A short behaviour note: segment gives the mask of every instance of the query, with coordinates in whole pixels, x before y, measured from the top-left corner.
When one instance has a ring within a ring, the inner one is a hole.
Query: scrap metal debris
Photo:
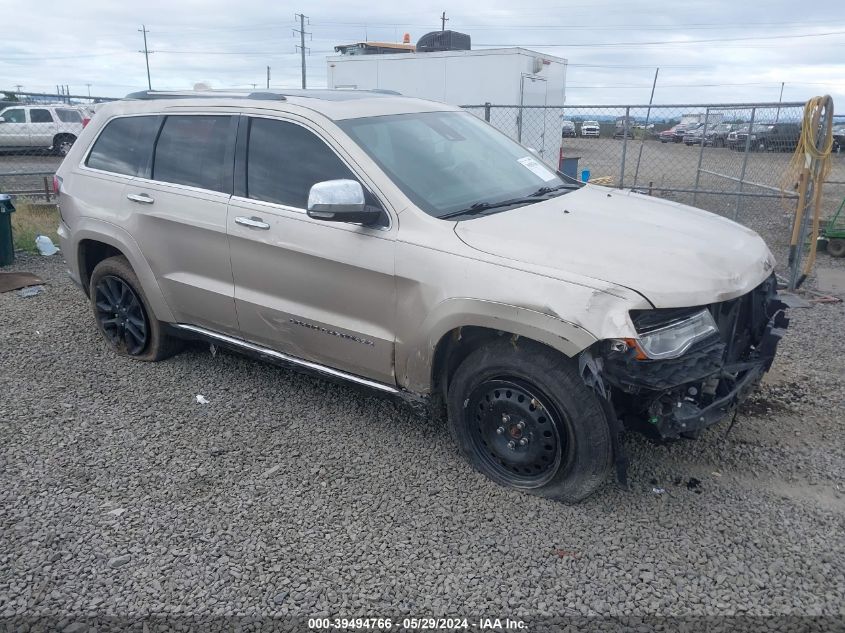
[[[205,397],[205,396],[201,394],[197,394],[199,395],[196,395],[196,402],[202,405],[210,404],[209,403],[209,402]]]

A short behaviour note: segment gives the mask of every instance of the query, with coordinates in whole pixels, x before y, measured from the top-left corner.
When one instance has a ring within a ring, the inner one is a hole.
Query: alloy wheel
[[[107,275],[100,280],[95,289],[96,319],[107,338],[115,347],[125,349],[126,353],[134,356],[143,352],[148,342],[148,329],[147,317],[142,304],[132,287],[119,277]]]

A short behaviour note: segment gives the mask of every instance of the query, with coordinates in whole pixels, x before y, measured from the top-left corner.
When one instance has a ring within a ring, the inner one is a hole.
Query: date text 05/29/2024
[[[469,630],[492,631],[514,631],[527,630],[527,624],[521,620],[506,618],[482,618],[446,617],[442,618],[428,617],[406,617],[399,619],[384,617],[372,617],[366,618],[354,617],[352,618],[308,618],[308,628],[312,630],[324,631],[335,630],[369,630],[374,631],[407,630],[417,631],[422,630]]]

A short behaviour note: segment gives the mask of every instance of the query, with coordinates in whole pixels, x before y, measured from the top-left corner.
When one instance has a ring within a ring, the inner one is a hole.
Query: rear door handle
[[[127,198],[132,201],[146,204],[150,204],[154,203],[154,199],[146,193],[140,194],[128,194]]]
[[[240,216],[235,218],[235,222],[241,225],[253,228],[259,229],[266,230],[270,229],[270,224],[265,222],[259,217],[244,217]]]

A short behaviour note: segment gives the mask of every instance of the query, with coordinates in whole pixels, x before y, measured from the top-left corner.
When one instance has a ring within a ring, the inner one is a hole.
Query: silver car
[[[772,255],[758,234],[721,217],[667,200],[572,181],[474,115],[444,104],[370,92],[317,90],[249,93],[140,93],[102,107],[59,168],[62,249],[71,275],[90,298],[94,321],[112,350],[138,360],[159,361],[178,351],[183,338],[200,338],[266,359],[402,398],[423,411],[446,409],[451,435],[472,464],[497,483],[572,503],[592,493],[613,470],[624,481],[626,460],[619,435],[627,426],[667,439],[693,434],[731,414],[770,366],[787,321],[777,297]]]

